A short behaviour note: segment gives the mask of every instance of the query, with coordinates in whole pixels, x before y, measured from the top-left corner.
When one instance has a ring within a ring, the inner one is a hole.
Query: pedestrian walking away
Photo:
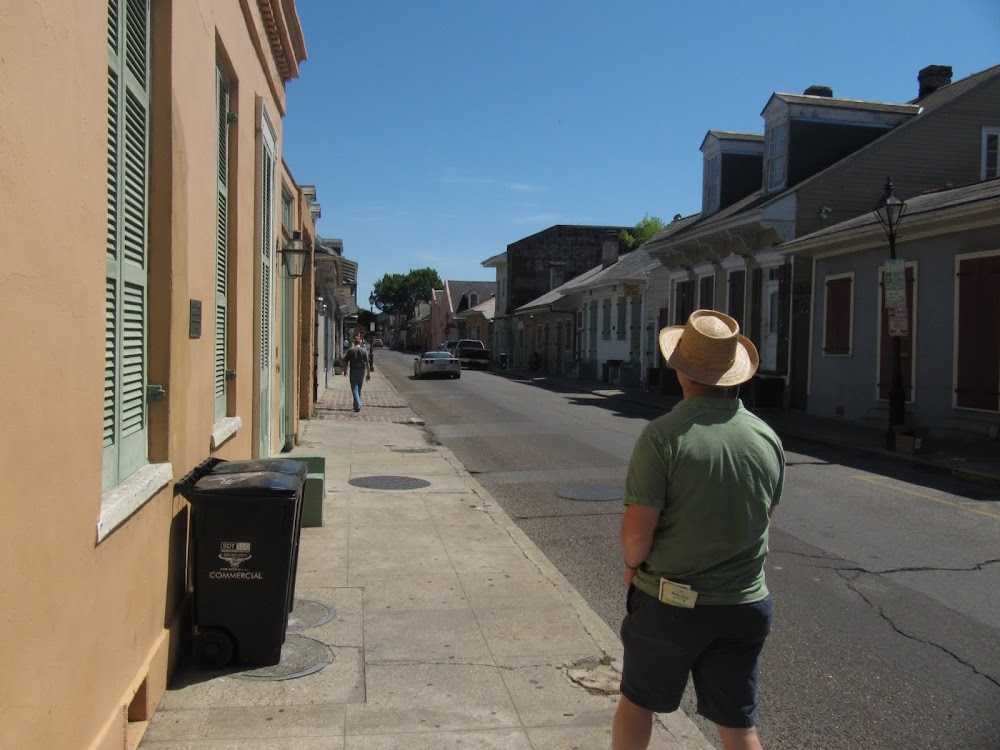
[[[738,397],[738,386],[752,378],[759,364],[758,353],[734,319],[717,311],[693,311],[685,325],[662,328],[658,341],[664,359],[676,372],[684,397],[671,411],[647,424],[635,443],[626,477],[621,542],[625,568],[626,612],[621,628],[624,655],[620,700],[612,728],[612,750],[645,750],[650,740],[653,714],[677,711],[690,674],[693,679],[699,713],[716,724],[724,750],[762,750],[756,727],[758,658],[771,627],[772,605],[764,574],[770,516],[781,499],[785,461],[781,441],[769,426],[745,409]]]
[[[344,376],[349,376],[353,399],[354,412],[359,412],[363,406],[362,397],[363,383],[371,380],[369,356],[363,345],[363,340],[361,336],[356,336],[352,347],[346,352],[346,366],[344,370]]]

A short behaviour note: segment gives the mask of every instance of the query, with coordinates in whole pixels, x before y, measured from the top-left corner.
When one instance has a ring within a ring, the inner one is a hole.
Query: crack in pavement
[[[939,643],[917,637],[902,630],[885,612],[883,608],[872,601],[853,584],[859,579],[862,573],[871,573],[860,569],[856,569],[846,572],[855,572],[859,574],[851,579],[843,578],[847,583],[848,588],[855,592],[868,606],[898,634],[910,640],[936,648],[949,656],[958,663],[966,667],[976,675],[981,677],[1000,688],[1000,679],[994,677],[981,671],[974,665]]]
[[[1000,558],[996,558],[977,563],[967,567],[947,567],[925,566],[910,566],[886,569],[882,570],[871,570],[861,567],[838,568],[837,571],[856,571],[862,573],[867,573],[873,575],[882,575],[906,572],[974,572],[983,570],[987,566],[1000,563]]]
[[[1000,558],[989,559],[982,562],[963,567],[919,566],[907,566],[875,570],[859,566],[841,558],[822,554],[812,554],[783,550],[772,550],[768,555],[783,554],[808,559],[822,560],[837,563],[844,563],[847,567],[810,566],[840,572],[855,572],[873,575],[883,575],[910,572],[974,572],[981,571],[986,567],[1000,563]]]

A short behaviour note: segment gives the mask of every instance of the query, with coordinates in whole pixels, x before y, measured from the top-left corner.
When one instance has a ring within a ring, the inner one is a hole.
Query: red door
[[[958,332],[957,373],[955,390],[957,407],[1000,412],[1000,255],[963,259],[959,263],[957,282],[958,304]]]

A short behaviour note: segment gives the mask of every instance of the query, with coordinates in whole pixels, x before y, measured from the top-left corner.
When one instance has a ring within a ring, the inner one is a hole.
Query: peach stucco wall
[[[0,412],[6,422],[0,447],[0,641],[4,655],[0,678],[0,748],[123,748],[126,708],[144,679],[151,710],[162,694],[178,637],[183,635],[187,506],[168,485],[99,544],[95,533],[101,505],[107,135],[107,23],[104,3],[87,0],[34,0],[0,10],[0,249],[0,332]],[[230,0],[153,0],[149,329],[149,382],[165,385],[167,401],[149,406],[150,461],[169,462],[176,480],[209,455],[214,417],[212,406],[215,209],[215,66],[223,58],[239,81],[231,109],[236,112],[231,237],[230,315],[236,319],[230,365],[238,371],[229,413],[242,417],[243,427],[216,454],[224,458],[249,457],[256,443],[253,413],[257,341],[258,212],[255,181],[258,143],[254,112],[260,98],[276,128],[279,164],[283,89],[270,52],[263,30],[254,2]],[[203,301],[202,337],[188,338],[188,300]],[[273,339],[280,348],[280,315],[276,315]],[[272,450],[279,449],[279,429],[273,429]],[[279,396],[276,372],[271,393]]]

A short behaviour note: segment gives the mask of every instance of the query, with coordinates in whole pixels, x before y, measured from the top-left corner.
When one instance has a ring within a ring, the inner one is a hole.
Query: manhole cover
[[[257,668],[231,675],[240,679],[278,681],[299,678],[320,671],[332,662],[333,654],[325,644],[302,635],[292,634],[287,636],[281,651],[281,661],[276,665]]]
[[[575,485],[558,489],[554,492],[559,498],[581,501],[621,501],[623,497],[623,490],[621,486],[613,485]]]
[[[293,609],[289,616],[287,632],[299,632],[306,629],[318,627],[332,620],[336,614],[333,609],[319,602],[303,599],[295,599]]]
[[[394,452],[412,454],[431,453],[437,452],[432,448],[399,448],[391,450]]]
[[[407,490],[421,488],[430,486],[430,482],[412,477],[385,475],[377,476],[358,477],[349,481],[350,485],[362,488],[371,489],[394,490]]]

